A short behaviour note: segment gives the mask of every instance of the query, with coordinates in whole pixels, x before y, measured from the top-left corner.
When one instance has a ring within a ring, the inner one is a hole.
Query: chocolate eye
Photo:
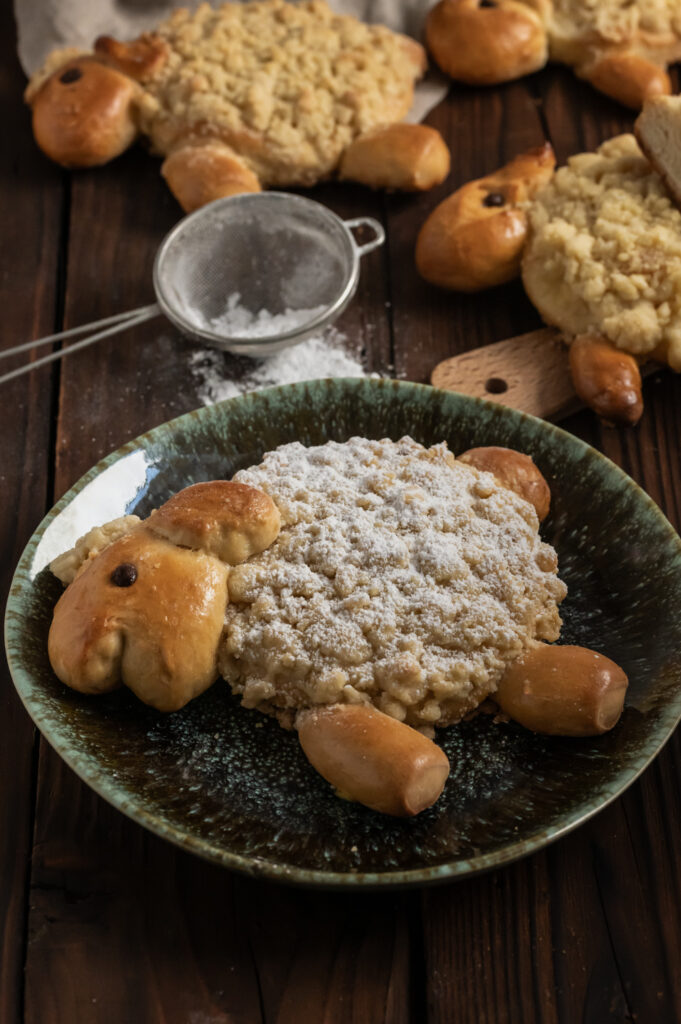
[[[483,8],[493,8],[497,6],[496,0],[480,0],[479,6]]]
[[[483,200],[483,205],[487,207],[496,207],[505,205],[506,200],[504,194],[497,192],[490,192]]]
[[[110,577],[111,581],[115,586],[122,587],[128,587],[135,583],[137,576],[137,569],[132,563],[122,563],[115,568]]]
[[[59,81],[65,84],[69,84],[78,80],[82,77],[83,73],[81,69],[75,67],[67,70],[60,76]]]

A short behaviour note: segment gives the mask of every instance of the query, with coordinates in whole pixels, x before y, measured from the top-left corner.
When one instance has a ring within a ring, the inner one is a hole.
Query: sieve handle
[[[66,355],[84,348],[104,338],[120,332],[129,327],[136,326],[162,313],[159,304],[152,304],[95,321],[16,346],[0,353],[0,360],[46,344],[64,339],[94,328],[104,328],[64,349],[59,350],[0,376],[0,384],[15,378],[34,369],[59,359]]]
[[[372,251],[382,245],[385,240],[385,232],[381,224],[373,218],[369,217],[359,217],[343,221],[345,226],[352,231],[351,229],[365,227],[371,229],[375,237],[365,244],[359,245],[353,240],[357,253],[360,257]]]

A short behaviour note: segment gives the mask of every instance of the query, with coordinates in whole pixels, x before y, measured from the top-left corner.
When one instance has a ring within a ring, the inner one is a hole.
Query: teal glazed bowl
[[[6,649],[16,689],[36,725],[69,766],[95,791],[142,826],[210,860],[251,875],[325,887],[419,885],[442,882],[505,864],[564,835],[609,803],[639,775],[670,736],[681,715],[681,541],[658,508],[635,483],[607,459],[576,438],[547,423],[494,404],[418,385],[387,380],[318,380],[253,393],[184,415],[132,441],[91,469],[47,515],[26,547],[14,578],[6,616]],[[541,531],[558,552],[560,574],[568,586],[561,642],[585,645],[611,657],[625,669],[631,681],[623,717],[612,732],[592,740],[537,736],[514,724],[496,724],[485,714],[438,733],[453,770],[438,804],[412,820],[391,819],[337,798],[305,759],[294,735],[259,713],[242,709],[223,680],[180,712],[164,715],[145,707],[126,690],[99,698],[80,695],[59,684],[48,663],[46,643],[52,608],[62,588],[46,565],[91,526],[130,511],[144,516],[178,490],[196,481],[228,477],[280,444],[296,440],[308,446],[359,435],[397,439],[406,434],[427,445],[445,440],[455,454],[475,445],[503,445],[531,454],[549,481],[553,508]]]

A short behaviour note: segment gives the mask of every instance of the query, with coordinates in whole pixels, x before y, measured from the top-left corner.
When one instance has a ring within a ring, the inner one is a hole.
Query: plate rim
[[[574,809],[561,824],[545,826],[524,839],[506,843],[493,851],[430,866],[381,872],[331,871],[293,866],[269,857],[234,853],[209,840],[196,837],[139,805],[110,774],[102,781],[100,768],[94,774],[82,765],[86,755],[72,752],[53,724],[43,721],[35,692],[38,687],[13,651],[19,645],[24,614],[18,607],[24,592],[33,554],[47,527],[88,483],[106,469],[134,451],[148,451],[149,444],[180,429],[182,424],[195,419],[221,417],[225,408],[274,393],[302,391],[311,386],[330,385],[341,390],[388,388],[394,391],[430,392],[474,408],[492,408],[519,424],[526,422],[565,445],[604,464],[622,486],[627,486],[655,517],[676,545],[681,560],[681,538],[652,497],[607,456],[579,438],[556,425],[498,403],[417,383],[386,378],[322,378],[265,388],[194,409],[155,426],[106,455],[80,477],[49,510],[31,534],[13,574],[6,606],[4,630],[6,656],[15,691],[39,732],[74,773],[99,796],[138,825],[205,860],[249,876],[312,888],[341,889],[409,888],[450,882],[498,868],[537,852],[571,832],[610,805],[630,787],[663,749],[681,720],[681,690],[664,702],[638,757],[608,780],[608,794],[598,790]]]

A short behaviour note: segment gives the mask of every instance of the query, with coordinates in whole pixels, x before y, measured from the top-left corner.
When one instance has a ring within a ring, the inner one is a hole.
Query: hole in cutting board
[[[485,389],[488,393],[495,394],[502,394],[508,390],[508,385],[506,381],[501,378],[495,377],[490,377],[485,383]]]

